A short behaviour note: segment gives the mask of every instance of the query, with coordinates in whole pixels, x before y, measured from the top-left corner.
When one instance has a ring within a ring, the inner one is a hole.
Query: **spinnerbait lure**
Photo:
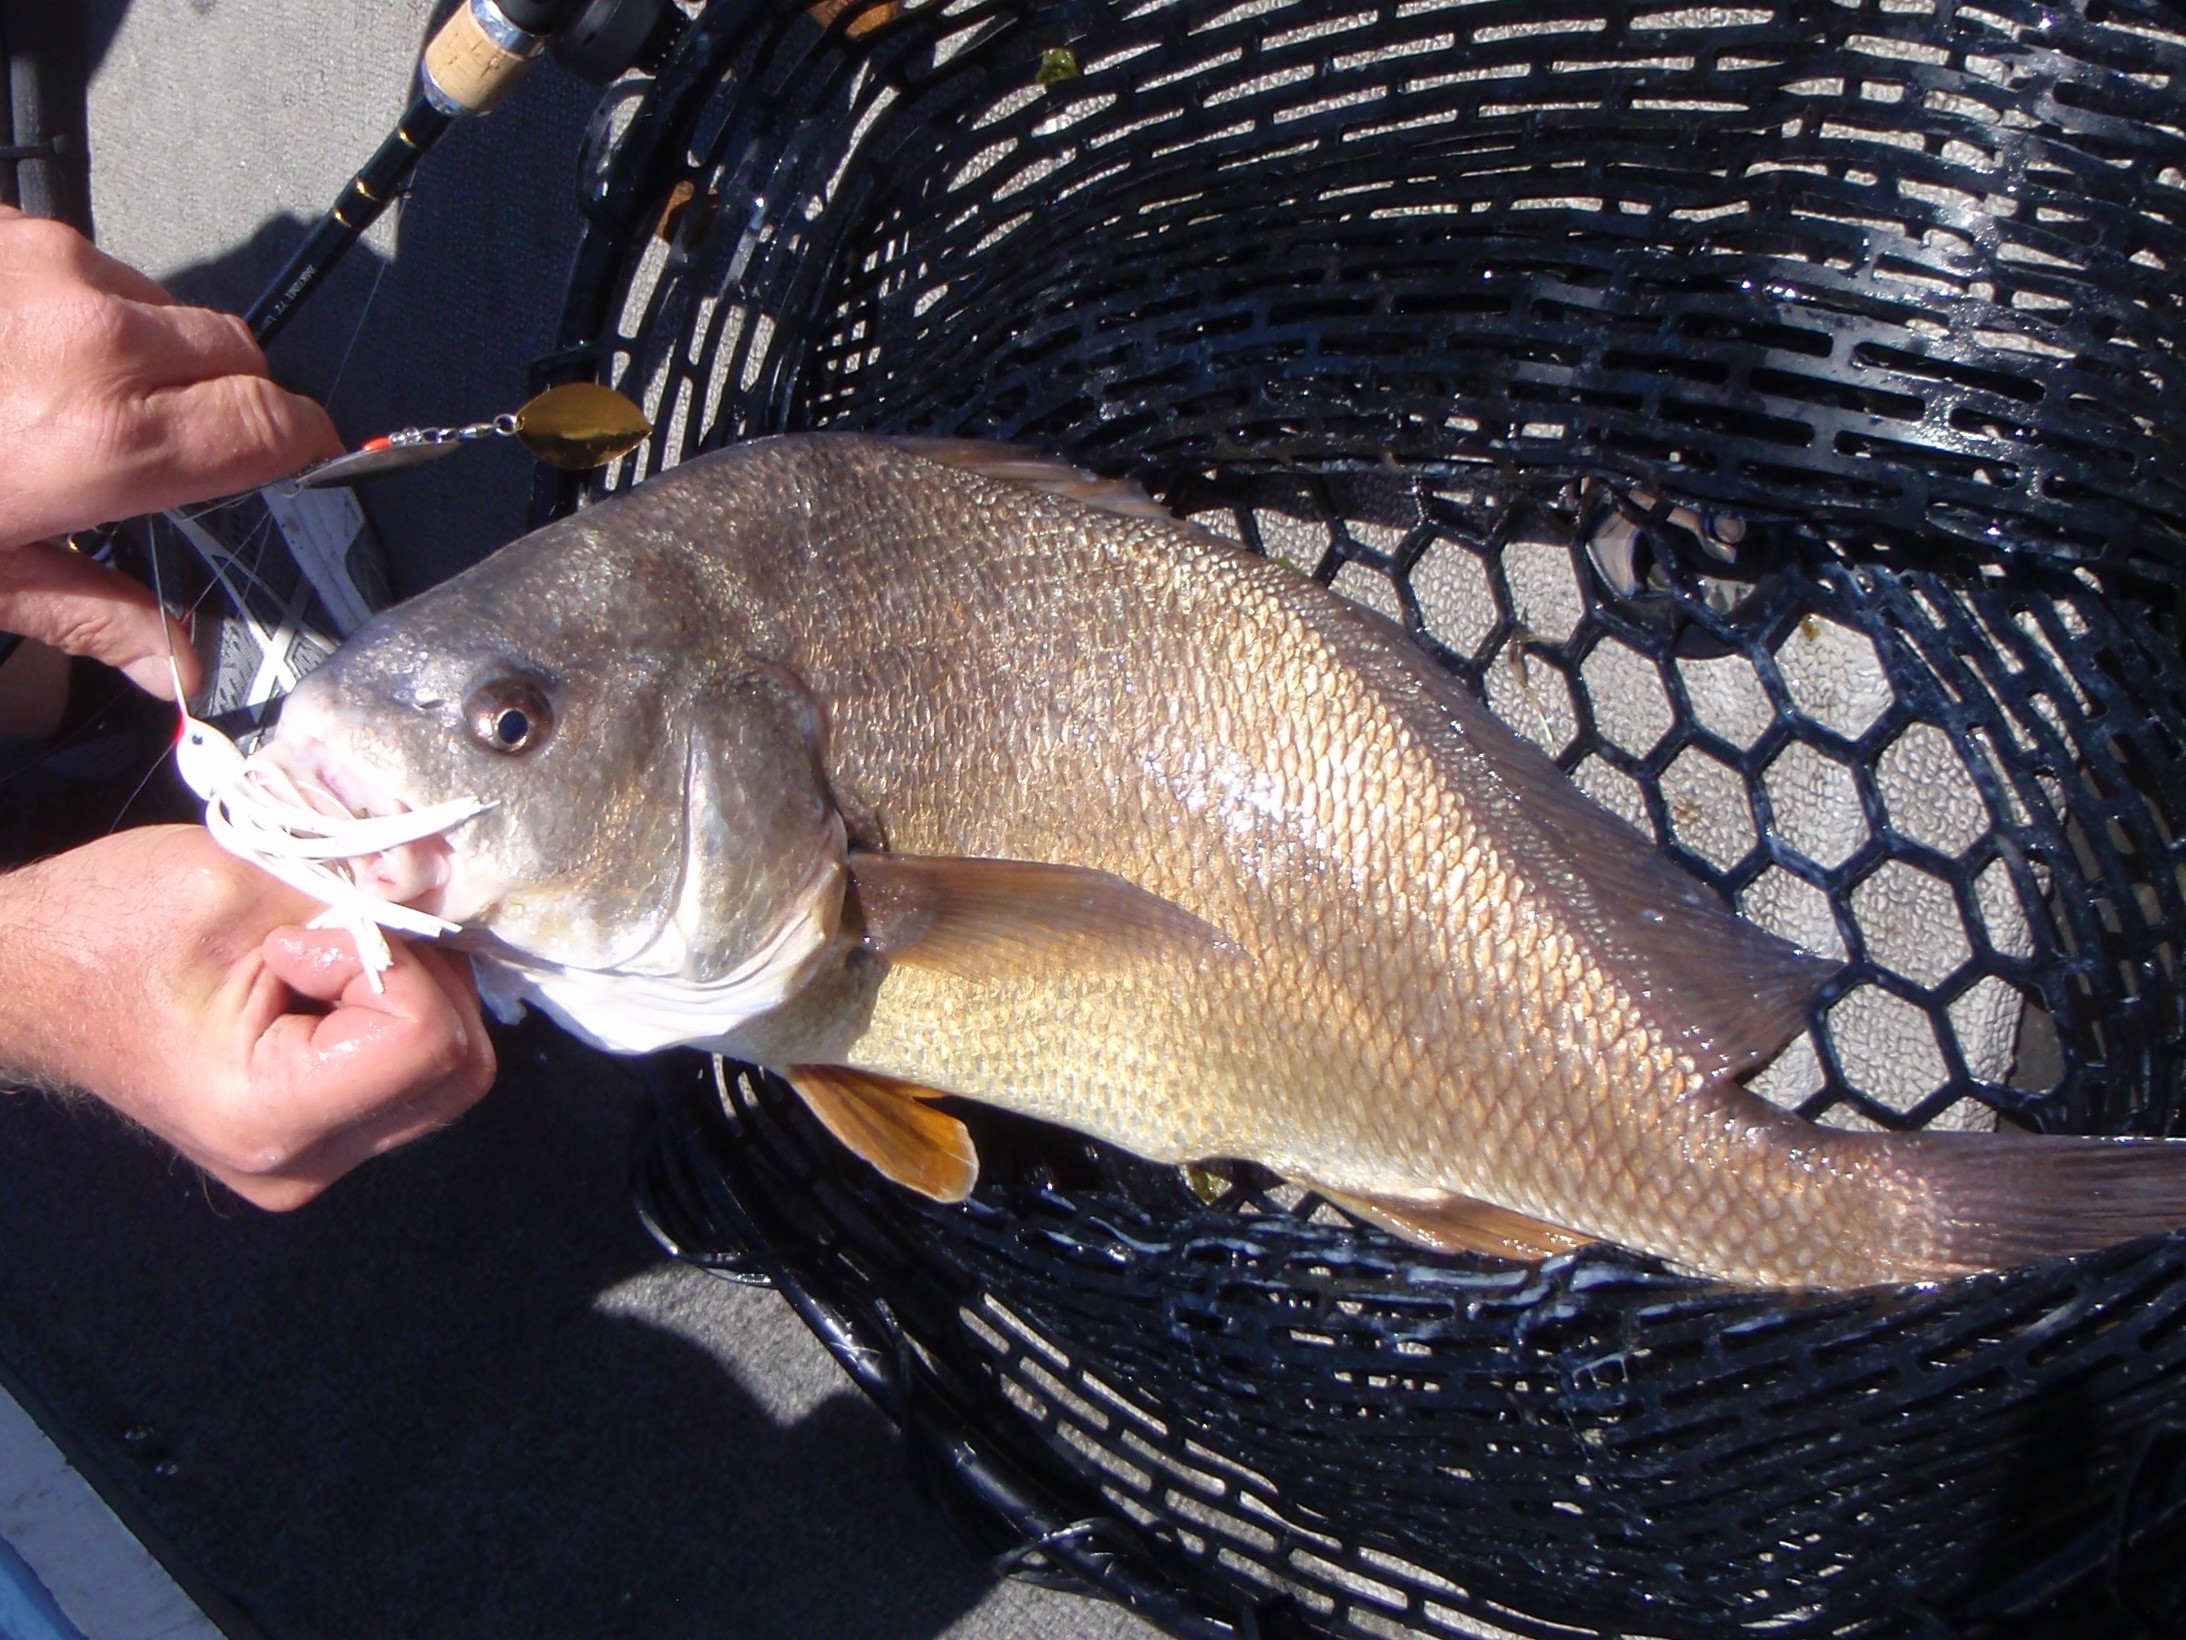
[[[328,908],[307,926],[338,929],[351,935],[372,990],[381,992],[392,957],[383,929],[430,938],[456,931],[457,924],[365,893],[338,864],[437,836],[494,805],[466,797],[395,815],[365,816],[316,810],[284,770],[244,752],[224,732],[190,713],[170,635],[167,659],[178,715],[175,749],[177,774],[204,803],[206,828],[219,845]]]

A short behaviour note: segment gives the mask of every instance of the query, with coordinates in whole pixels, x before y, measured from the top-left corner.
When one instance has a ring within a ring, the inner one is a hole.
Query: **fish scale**
[[[947,1092],[1069,1126],[1162,1162],[1236,1156],[1262,1163],[1404,1233],[1445,1246],[1509,1232],[1476,1204],[1527,1217],[1519,1242],[1549,1249],[1562,1231],[1616,1240],[1720,1278],[1801,1287],[1934,1279],[2186,1223],[2186,1151],[2159,1142],[1841,1133],[1780,1113],[1735,1084],[1802,1025],[1823,965],[1737,918],[1460,689],[1399,631],[1289,569],[998,447],[808,434],[723,450],[536,534],[371,625],[292,697],[273,750],[417,806],[453,788],[493,803],[451,835],[446,907],[482,966],[607,1046],[693,1042],[785,1069],[844,1140],[929,1194],[961,1193],[970,1140],[918,1099]],[[511,687],[554,702],[560,725],[535,754],[500,756],[466,717]],[[1108,928],[1030,886],[1023,863],[1072,868]]]
[[[1419,735],[1296,610],[1322,607],[1291,572],[1188,532],[1099,514],[964,473],[925,529],[814,514],[812,534],[829,563],[865,544],[900,573],[851,572],[861,596],[816,600],[788,630],[792,655],[828,704],[833,778],[886,817],[891,846],[917,852],[1052,858],[1114,872],[1179,903],[1244,945],[1253,963],[1102,978],[1027,975],[1006,999],[960,979],[903,971],[883,982],[860,1060],[891,1074],[1092,1131],[1157,1160],[1250,1153],[1307,1182],[1355,1193],[1442,1187],[1758,1280],[1804,1281],[1817,1271],[1777,1256],[1774,1197],[1694,1203],[1663,1183],[1661,1111],[1709,1085],[1696,1066],[1665,1051],[1636,1009],[1487,838]],[[1250,767],[1279,786],[1262,813],[1192,753],[1243,744],[1274,748]],[[1033,674],[1051,707],[1042,715],[959,700],[953,682]],[[1098,723],[1103,756],[1090,766],[1076,737],[1051,732],[1058,700],[1063,721]],[[1132,1076],[1104,1072],[1090,1091],[1086,1066],[1112,1064],[1119,1036],[1142,1044]],[[898,659],[897,622],[915,636],[911,654],[945,658],[931,677]],[[1071,665],[1053,666],[1055,626],[1088,636]],[[1027,541],[1049,596],[1033,600],[1017,587]],[[960,613],[966,583],[992,593],[969,628]],[[1125,691],[1124,678],[1183,680],[1171,694]],[[1477,854],[1486,868],[1452,875],[1443,862]],[[1004,772],[1013,800],[998,805],[990,771]],[[1108,635],[1080,610],[1114,612]],[[1741,1269],[1738,1246],[1766,1253]],[[1205,1051],[1244,1042],[1251,1055]],[[1196,771],[1181,796],[1174,771]]]

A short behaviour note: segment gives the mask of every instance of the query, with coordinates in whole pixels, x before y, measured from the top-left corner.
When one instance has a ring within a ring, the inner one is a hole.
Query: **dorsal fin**
[[[1114,514],[1176,522],[1174,515],[1131,481],[1106,478],[1025,446],[972,439],[929,437],[893,437],[880,440],[919,458],[1068,499]]]
[[[1540,825],[1563,844],[1571,863],[1548,888],[1592,938],[1621,981],[1648,1004],[1658,1027],[1684,1031],[1683,1043],[1702,1067],[1734,1078],[1765,1063],[1805,1027],[1816,993],[1840,965],[1802,950],[1738,915],[1707,886],[1677,866],[1619,819],[1592,803],[1542,758],[1556,784],[1533,784],[1531,766],[1513,772],[1509,784]]]
[[[1569,918],[1618,981],[1642,1001],[1656,1027],[1675,1035],[1704,1070],[1734,1077],[1765,1062],[1805,1026],[1814,995],[1839,965],[1801,950],[1739,916],[1705,884],[1673,863],[1645,836],[1583,794],[1538,746],[1510,728],[1407,638],[1390,641],[1391,624],[1371,612],[1346,605],[1338,607],[1336,636],[1365,667],[1398,684],[1431,719],[1426,728],[1446,746],[1453,728],[1459,754],[1472,761],[1465,787],[1473,798],[1499,811],[1491,828],[1511,850],[1513,861]],[[1402,679],[1380,670],[1392,660]]]

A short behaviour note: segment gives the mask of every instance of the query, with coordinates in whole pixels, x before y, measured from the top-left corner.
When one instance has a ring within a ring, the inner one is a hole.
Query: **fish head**
[[[749,637],[668,562],[628,553],[607,557],[581,535],[566,553],[523,552],[534,536],[461,577],[372,620],[289,696],[265,754],[301,786],[356,814],[394,814],[464,798],[487,806],[443,835],[351,862],[360,887],[459,924],[465,948],[558,969],[652,975],[706,983],[738,970],[830,892],[824,919],[832,925],[844,844],[822,765],[823,717],[796,677],[750,648]]]

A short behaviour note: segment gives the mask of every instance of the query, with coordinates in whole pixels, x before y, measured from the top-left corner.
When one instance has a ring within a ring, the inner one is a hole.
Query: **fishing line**
[[[120,830],[129,812],[160,772],[166,761],[166,755],[164,751],[154,759],[115,813],[106,830],[106,835],[112,836]]]
[[[163,749],[154,758],[115,814],[107,829],[108,836],[119,831],[130,810],[158,775],[167,760],[167,751]],[[146,518],[145,552],[156,601],[164,616],[167,608],[159,567],[158,527],[163,521],[159,515]],[[168,626],[165,632],[170,674],[177,686],[176,706],[187,712],[179,687],[179,668],[173,646],[173,628]],[[216,588],[209,583],[188,606],[177,605],[178,617],[191,622]],[[234,505],[233,497],[200,509],[192,517],[203,517],[221,507]]]
[[[387,273],[393,264],[393,256],[381,256],[379,265],[365,299],[358,312],[350,337],[339,362],[320,398],[322,406],[331,413],[334,400],[344,380],[347,369]],[[413,185],[406,185],[394,202],[393,237],[399,240],[407,200],[415,189]]]
[[[193,519],[200,519],[243,506],[251,500],[256,492],[246,491],[238,494],[225,496],[193,506],[169,508],[164,510],[166,514],[183,516]]]
[[[196,616],[216,591],[221,590],[220,583],[216,580],[207,582],[187,605],[177,605],[177,614],[187,622],[194,622]],[[158,550],[158,529],[162,526],[174,530],[177,536],[183,536],[180,528],[172,518],[156,515],[147,520],[148,552],[156,557]],[[209,516],[210,509],[187,515],[194,519]]]
[[[242,590],[228,575],[231,566],[243,577],[248,586],[276,603],[282,602],[277,589],[242,555],[264,544],[273,523],[270,512],[260,519],[237,546],[230,548],[193,519],[171,512],[167,520],[196,548],[220,590],[225,592],[256,639],[271,639],[274,629],[264,627],[251,612]],[[209,585],[191,610],[192,615],[214,589]]]
[[[29,775],[54,755],[79,746],[96,737],[106,714],[119,702],[129,698],[129,689],[122,685],[94,706],[79,709],[75,726],[39,742],[31,753],[0,771],[0,787],[5,787]],[[253,494],[223,498],[188,509],[170,509],[166,515],[149,515],[143,552],[149,563],[155,597],[164,613],[170,610],[159,575],[157,527],[161,522],[207,519],[247,504]],[[194,619],[215,592],[224,590],[236,598],[235,588],[223,577],[207,584],[190,602],[174,604],[171,612],[186,622]],[[106,828],[107,835],[118,829],[131,808],[156,776],[166,754],[163,750],[153,761]],[[86,558],[111,564],[116,528],[108,526],[87,533],[100,543],[99,549],[76,549]],[[273,522],[269,513],[262,518],[236,551],[245,553],[265,540]],[[272,585],[238,557],[238,569],[270,597],[277,597]],[[4,662],[24,640],[18,634],[0,634],[0,662]],[[170,651],[170,670],[179,670]],[[253,637],[265,636],[253,623]]]
[[[163,630],[168,668],[174,693],[174,702],[178,713],[186,721],[188,717],[187,697],[182,685],[174,644],[174,627],[163,620]],[[158,543],[155,535],[149,541],[146,555],[155,601],[164,615],[167,607],[159,561]]]

